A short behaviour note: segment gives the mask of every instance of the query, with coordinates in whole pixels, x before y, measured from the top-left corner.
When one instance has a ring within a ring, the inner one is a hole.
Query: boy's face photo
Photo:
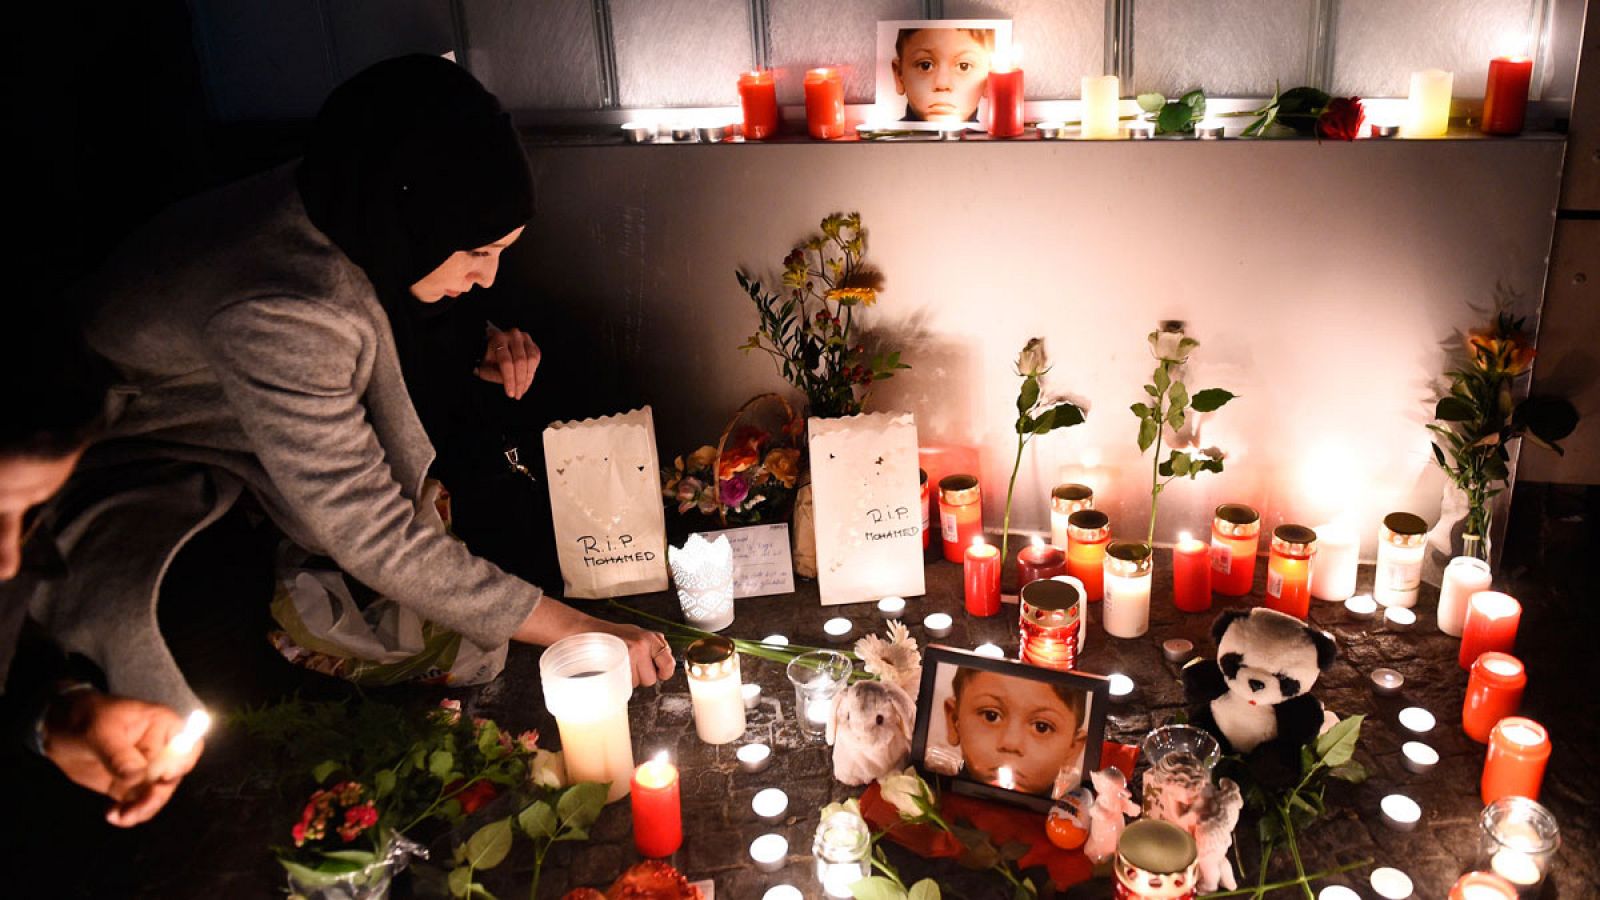
[[[987,45],[972,29],[954,28],[922,28],[911,32],[898,42],[898,53],[891,63],[896,90],[907,102],[906,118],[927,121],[965,122],[974,120],[989,72],[992,40]]]
[[[1070,704],[1053,685],[1042,681],[973,669],[960,669],[954,680],[952,694],[943,702],[949,742],[961,753],[965,777],[1035,795],[1051,796],[1061,769],[1077,760],[1084,741],[1085,700]],[[1001,768],[1009,770],[1010,785],[1001,776]]]

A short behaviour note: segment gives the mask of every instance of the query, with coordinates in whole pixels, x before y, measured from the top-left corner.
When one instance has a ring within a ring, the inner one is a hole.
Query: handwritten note
[[[715,540],[719,536],[726,536],[732,548],[733,559],[734,597],[740,598],[790,593],[794,591],[793,568],[790,551],[789,529],[787,524],[773,524],[701,532],[707,541]]]

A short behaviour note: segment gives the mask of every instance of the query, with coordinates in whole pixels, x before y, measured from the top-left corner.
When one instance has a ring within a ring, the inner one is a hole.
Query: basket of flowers
[[[671,469],[663,469],[662,491],[666,502],[683,517],[698,515],[723,527],[787,522],[803,471],[802,441],[804,422],[781,395],[764,392],[743,404],[724,428],[715,445],[705,445],[686,456],[677,456]]]

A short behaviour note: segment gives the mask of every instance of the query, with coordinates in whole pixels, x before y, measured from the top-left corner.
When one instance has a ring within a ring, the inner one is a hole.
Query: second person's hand
[[[530,387],[541,359],[541,351],[528,334],[515,327],[502,331],[490,325],[486,330],[487,343],[486,350],[476,369],[476,374],[483,380],[503,385],[508,398],[521,399]]]

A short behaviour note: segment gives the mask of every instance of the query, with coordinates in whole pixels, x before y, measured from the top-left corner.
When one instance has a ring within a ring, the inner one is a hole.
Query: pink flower
[[[517,736],[516,741],[518,748],[522,751],[528,753],[536,752],[539,733],[536,729],[523,732]]]
[[[724,506],[731,507],[737,507],[747,499],[749,492],[749,483],[743,472],[720,482],[721,499]]]
[[[445,699],[440,701],[439,705],[440,709],[439,715],[443,721],[449,724],[455,724],[459,722],[462,709],[461,701],[453,699]]]
[[[678,513],[686,513],[695,506],[704,485],[700,479],[692,477],[684,477],[677,486],[676,498],[679,502]]]

